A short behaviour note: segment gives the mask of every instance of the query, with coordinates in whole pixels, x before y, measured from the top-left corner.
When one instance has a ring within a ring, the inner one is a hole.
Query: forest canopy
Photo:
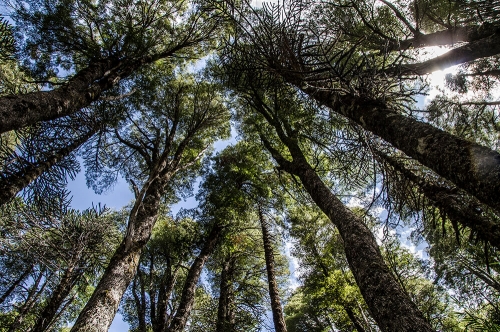
[[[50,331],[95,332],[108,331],[118,312],[132,332],[228,332],[232,331],[323,332],[500,331],[500,2],[496,0],[329,0],[283,0],[277,1],[213,0],[0,0],[0,331]],[[134,198],[118,210],[96,203],[82,211],[73,208],[81,193],[67,186],[82,172],[89,190],[121,197],[114,185],[125,182]]]

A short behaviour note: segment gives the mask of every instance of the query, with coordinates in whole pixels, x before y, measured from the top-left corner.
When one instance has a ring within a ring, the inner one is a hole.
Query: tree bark
[[[177,278],[178,268],[172,271],[171,263],[169,258],[167,258],[167,267],[165,275],[160,285],[158,293],[158,299],[155,320],[152,319],[152,324],[153,332],[165,332],[167,328],[167,308],[168,302],[173,291]]]
[[[69,81],[58,88],[50,91],[41,91],[25,94],[0,97],[0,133],[18,129],[38,122],[56,119],[73,113],[89,105],[100,98],[103,93],[113,87],[121,80],[127,77],[139,68],[158,60],[173,56],[180,50],[194,45],[202,40],[198,38],[196,39],[184,38],[179,44],[164,52],[154,55],[144,56],[138,59],[122,59],[110,58],[93,62],[72,77]]]
[[[223,264],[220,277],[220,286],[218,306],[216,329],[216,332],[224,332],[233,331],[233,327],[229,314],[231,310],[229,307],[231,303],[231,297],[233,293],[232,286],[233,279],[234,275],[234,271],[235,257],[230,255]]]
[[[328,90],[295,83],[311,97],[326,106],[335,112],[345,116],[365,129],[380,137],[409,156],[431,169],[441,176],[449,180],[495,210],[500,212],[500,154],[486,147],[460,138],[439,129],[431,125],[400,114],[388,108],[384,103],[348,95],[339,95]]]
[[[132,280],[137,270],[142,249],[150,238],[153,227],[156,221],[159,205],[168,179],[158,179],[152,174],[143,189],[144,194],[139,196],[144,198],[137,199],[130,213],[127,234],[113,256],[93,294],[80,314],[71,331],[92,332],[107,332],[115,315],[124,292]]]
[[[345,305],[344,304],[344,308],[349,318],[353,324],[357,332],[365,332],[365,330],[362,325],[357,318],[353,311],[349,306]]]
[[[83,274],[83,271],[77,271],[73,268],[68,268],[64,273],[59,283],[53,292],[50,299],[39,316],[31,332],[40,332],[47,331],[49,327],[53,324],[54,320],[59,309],[73,288],[76,283],[80,278]]]
[[[136,308],[138,321],[138,332],[146,332],[146,321],[145,319],[146,315],[145,302],[145,298],[144,287],[142,278],[138,276],[141,273],[140,268],[140,263],[138,269],[135,276],[134,275],[133,281],[132,292]],[[140,295],[142,296],[137,295],[137,280],[139,280]]]
[[[196,258],[190,268],[183,289],[180,302],[174,318],[168,329],[169,332],[179,332],[183,331],[188,319],[195,300],[195,296],[196,286],[202,271],[202,269],[206,261],[215,249],[219,241],[220,235],[222,230],[222,226],[216,223],[213,227],[205,241],[204,245],[200,253]]]
[[[379,248],[373,235],[361,219],[355,216],[330,190],[322,181],[306,160],[295,139],[279,135],[290,151],[293,161],[286,160],[279,152],[272,148],[269,142],[262,136],[263,142],[281,168],[287,172],[299,177],[304,187],[318,207],[322,210],[338,229],[344,243],[344,247],[348,263],[372,316],[382,331],[387,332],[411,332],[415,331],[428,332],[433,330],[422,314],[396,281],[384,261]]]
[[[278,286],[276,282],[275,267],[274,256],[271,239],[268,228],[267,220],[265,220],[262,208],[259,203],[258,212],[259,218],[261,226],[265,257],[268,280],[269,295],[270,295],[274,326],[276,332],[287,332],[285,321],[283,315],[283,311],[280,299]]]
[[[0,176],[0,206],[1,206],[7,203],[12,199],[22,190],[44,173],[49,170],[55,165],[73,152],[77,150],[80,146],[86,142],[99,130],[99,126],[97,126],[67,146],[42,160],[29,165],[14,174],[10,174],[5,176]]]
[[[493,246],[500,249],[500,224],[485,215],[480,202],[462,192],[454,186],[450,187],[433,183],[423,177],[416,174],[395,159],[381,153],[377,153],[377,156],[387,163],[398,172],[399,172],[406,178],[418,186],[424,195],[437,207],[448,216],[453,223],[457,222],[473,230],[481,239],[489,242]]]

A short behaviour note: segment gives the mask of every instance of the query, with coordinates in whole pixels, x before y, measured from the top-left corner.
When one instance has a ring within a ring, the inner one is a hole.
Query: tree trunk
[[[83,274],[83,272],[75,271],[74,268],[68,268],[64,273],[59,283],[53,292],[50,299],[39,316],[31,332],[42,332],[48,330],[48,327],[53,323],[57,313],[59,309],[73,288],[76,283],[80,278]]]
[[[172,271],[171,263],[169,258],[167,258],[167,269],[164,277],[160,285],[158,293],[158,299],[155,320],[152,319],[152,324],[153,332],[165,332],[167,328],[167,306],[175,285],[177,277],[178,271],[178,267]]]
[[[413,183],[417,185],[425,196],[437,207],[448,216],[453,223],[459,223],[469,228],[478,234],[479,238],[488,241],[493,246],[500,249],[500,224],[491,219],[486,216],[481,208],[481,203],[453,186],[449,187],[432,183],[423,177],[418,175],[393,158],[381,153],[376,153],[381,160],[386,162],[393,168]]]
[[[159,205],[168,179],[157,179],[152,174],[142,190],[145,194],[139,195],[130,213],[127,234],[113,256],[93,294],[80,314],[71,331],[92,332],[107,332],[115,315],[124,292],[132,280],[137,270],[142,249],[150,238],[153,227],[156,221]]]
[[[271,241],[271,237],[268,229],[267,220],[265,220],[262,208],[259,203],[258,212],[261,226],[265,257],[268,280],[269,295],[270,295],[274,326],[276,332],[285,332],[287,331],[280,299],[278,287],[276,281],[275,268],[274,255]]]
[[[141,272],[140,269],[140,263],[139,265],[136,274],[133,279],[132,292],[136,308],[138,321],[138,332],[146,332],[146,322],[145,318],[146,316],[144,287],[142,278],[138,276]],[[137,281],[139,281],[140,294],[141,296],[137,295]]]
[[[372,316],[382,331],[387,332],[429,332],[433,330],[422,314],[396,281],[384,261],[374,236],[361,219],[355,216],[330,190],[307,162],[295,139],[285,138],[285,142],[293,158],[292,162],[286,160],[276,150],[271,147],[269,142],[262,137],[264,144],[283,170],[299,177],[304,187],[318,207],[325,213],[338,229],[344,243],[344,247],[348,263]]]
[[[32,182],[45,172],[51,169],[55,165],[70,154],[78,149],[83,144],[89,140],[98,130],[100,126],[95,126],[93,129],[67,146],[63,148],[41,161],[36,162],[27,166],[14,174],[3,176],[0,177],[0,206],[5,204],[15,197],[19,192],[25,188]]]
[[[390,109],[383,103],[371,100],[366,100],[348,95],[341,96],[328,90],[303,85],[301,89],[314,99],[328,107],[333,111],[347,117],[357,124],[388,142],[401,151],[433,170],[438,174],[454,183],[497,211],[500,211],[500,154],[488,148],[460,138],[439,129],[431,125],[400,114]]]
[[[75,112],[89,105],[100,97],[102,92],[112,87],[121,77],[111,74],[116,72],[121,63],[113,58],[100,61],[90,63],[89,66],[79,72],[66,83],[58,88],[50,91],[40,91],[19,95],[11,95],[0,98],[0,133],[21,128],[42,121],[50,120],[65,116]]]
[[[223,264],[221,272],[220,281],[220,288],[218,306],[217,320],[216,327],[216,332],[226,332],[233,331],[233,327],[230,320],[229,314],[231,310],[230,305],[232,301],[230,299],[233,293],[232,284],[234,275],[234,271],[235,257],[230,255]]]
[[[198,281],[204,265],[206,261],[215,249],[218,243],[222,229],[222,227],[216,223],[213,227],[205,241],[204,245],[200,253],[194,261],[189,270],[183,289],[179,306],[168,330],[170,332],[179,332],[183,331],[188,319],[194,303],[196,287]]]
[[[351,308],[347,305],[345,305],[344,308],[348,316],[355,328],[357,332],[365,332],[365,330],[362,325],[359,321]]]

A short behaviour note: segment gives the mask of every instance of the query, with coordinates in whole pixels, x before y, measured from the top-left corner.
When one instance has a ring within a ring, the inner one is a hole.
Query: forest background
[[[133,331],[499,331],[500,159],[499,92],[500,4],[497,0],[416,1],[282,1],[253,6],[245,1],[38,0],[30,1],[1,1],[6,13],[0,24],[0,205],[0,330],[5,331],[108,331],[118,311]],[[78,200],[71,201],[72,181],[84,171],[87,187],[97,193],[126,199],[127,205],[113,210],[100,205],[75,209]],[[298,287],[290,287],[289,252],[297,264]],[[408,246],[427,247],[421,256],[408,250]],[[445,72],[440,87],[433,87],[437,74]],[[179,203],[188,198],[192,205]]]

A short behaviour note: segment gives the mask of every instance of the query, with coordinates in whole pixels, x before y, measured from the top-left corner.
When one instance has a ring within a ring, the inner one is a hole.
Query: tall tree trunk
[[[165,332],[167,328],[168,324],[167,319],[167,306],[175,285],[178,273],[178,266],[172,271],[171,261],[167,257],[167,268],[164,277],[159,286],[157,307],[155,320],[152,319],[152,324],[153,332]]]
[[[276,282],[275,267],[274,255],[272,246],[271,237],[269,233],[267,221],[264,216],[261,205],[259,203],[258,213],[262,231],[262,235],[268,280],[269,295],[270,295],[274,326],[276,332],[287,332],[285,321],[283,315],[283,311],[280,299],[278,286]]]
[[[144,56],[138,59],[126,59],[108,58],[103,60],[92,62],[59,88],[49,91],[41,91],[25,94],[0,97],[0,133],[18,129],[42,121],[50,120],[66,116],[88,106],[93,102],[99,99],[102,94],[114,86],[123,79],[127,77],[139,68],[158,60],[173,56],[180,50],[194,45],[202,41],[202,37],[198,36],[194,39],[188,38],[182,39],[179,44],[173,45],[170,49],[158,54]]]
[[[202,269],[206,261],[215,249],[218,243],[222,229],[222,226],[216,223],[212,228],[208,236],[200,253],[196,258],[190,268],[183,289],[180,302],[174,318],[168,329],[169,332],[179,332],[183,331],[188,319],[195,300],[195,296],[196,286],[202,271]]]
[[[493,246],[500,248],[500,224],[489,218],[482,211],[480,202],[453,186],[448,186],[436,184],[431,182],[424,177],[416,174],[394,158],[381,153],[376,153],[378,157],[410,181],[418,186],[424,195],[437,207],[448,216],[456,229],[459,227],[455,226],[457,222],[469,228],[478,234],[479,238],[488,241]]]
[[[282,133],[280,137],[287,146],[293,159],[292,163],[287,160],[262,137],[264,143],[266,147],[283,170],[299,177],[304,187],[318,207],[325,213],[338,229],[344,243],[344,247],[348,263],[372,316],[383,332],[411,332],[415,331],[426,332],[434,331],[416,306],[404,292],[394,278],[384,261],[379,248],[373,235],[361,219],[354,215],[330,190],[323,182],[306,160],[295,139],[284,137]]]
[[[141,276],[140,264],[139,265],[137,271],[132,283],[132,292],[136,308],[138,321],[138,332],[147,332],[146,325],[146,320],[145,297],[143,281]],[[137,283],[139,283],[140,297],[137,293]]]
[[[17,286],[26,279],[31,272],[32,272],[34,265],[32,265],[26,269],[25,272],[18,277],[2,295],[0,298],[0,304],[2,304],[14,291]]]
[[[216,329],[216,332],[224,332],[233,331],[233,327],[230,320],[230,315],[231,310],[230,306],[232,301],[230,299],[233,293],[233,282],[234,274],[235,256],[230,256],[226,258],[223,264],[220,277],[220,286],[218,306]]]
[[[50,299],[39,316],[31,332],[42,332],[48,330],[48,327],[53,323],[57,313],[59,309],[73,288],[76,283],[80,278],[83,274],[83,272],[77,271],[73,268],[66,269],[59,283],[53,292]]]
[[[129,218],[127,234],[115,252],[111,260],[93,294],[80,314],[71,331],[92,332],[107,332],[115,315],[124,292],[132,280],[137,270],[142,249],[150,238],[153,227],[157,219],[158,209],[168,178],[159,179],[152,175],[143,188],[144,194],[139,195],[131,211]]]
[[[100,128],[96,125],[95,127],[84,135],[80,137],[70,144],[44,159],[29,165],[14,174],[10,174],[5,176],[0,176],[0,206],[8,202],[18,194],[22,190],[28,186],[32,182],[45,172],[51,169],[55,165],[70,154],[78,149],[83,144],[89,140]]]
[[[372,100],[365,100],[360,97],[345,95],[341,96],[327,89],[320,89],[305,85],[295,79],[299,87],[311,97],[329,108],[333,111],[347,117],[365,129],[382,138],[390,144],[452,182],[495,210],[500,212],[500,154],[486,147],[460,138],[439,129],[431,125],[400,114],[388,108],[384,103]]]

